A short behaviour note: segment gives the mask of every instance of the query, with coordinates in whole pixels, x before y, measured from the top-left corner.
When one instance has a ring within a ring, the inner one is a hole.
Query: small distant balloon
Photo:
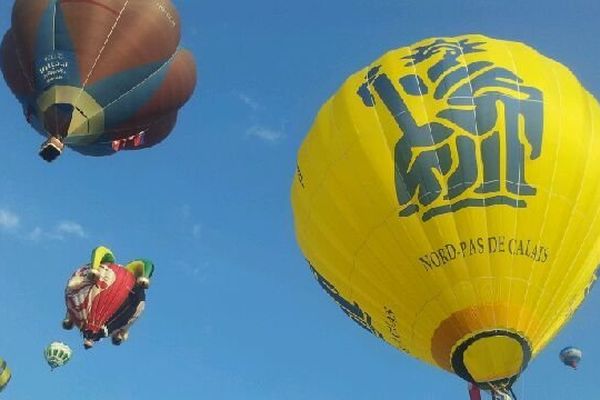
[[[582,352],[579,348],[569,346],[561,350],[559,357],[564,364],[573,368],[576,369],[578,365],[582,358]]]
[[[67,363],[68,363],[72,356],[72,351],[70,347],[66,344],[61,342],[53,342],[48,345],[44,351],[44,354],[46,361],[53,371],[56,368],[61,367]]]
[[[11,378],[11,371],[9,367],[7,365],[6,361],[0,358],[0,392],[2,392],[8,384]]]

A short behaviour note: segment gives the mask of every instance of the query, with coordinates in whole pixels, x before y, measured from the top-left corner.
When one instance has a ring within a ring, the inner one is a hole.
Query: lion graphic
[[[412,54],[401,59],[408,73],[398,78],[388,76],[381,65],[371,67],[357,93],[366,107],[375,107],[380,101],[393,117],[402,134],[394,148],[396,194],[401,207],[400,217],[419,213],[424,221],[438,215],[469,207],[501,204],[524,208],[526,204],[522,197],[536,195],[536,189],[526,181],[525,166],[526,156],[533,161],[540,156],[543,130],[543,93],[535,87],[527,86],[517,74],[486,60],[467,62],[466,54],[484,52],[485,42],[453,41],[437,38],[428,45],[412,49]],[[408,99],[413,96],[426,98],[428,104],[434,105],[428,113],[429,120],[419,123],[407,105]]]

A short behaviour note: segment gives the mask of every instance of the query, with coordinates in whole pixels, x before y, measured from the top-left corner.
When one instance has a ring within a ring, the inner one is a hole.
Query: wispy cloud
[[[263,118],[260,117],[266,110],[259,101],[245,93],[239,91],[236,95],[240,101],[252,111],[251,116],[251,120],[253,123],[246,131],[246,135],[268,143],[273,143],[280,140],[285,136],[282,129],[276,129],[272,128],[266,124],[258,122]]]
[[[283,129],[275,129],[266,124],[259,122],[263,119],[260,115],[265,113],[265,109],[258,100],[243,92],[239,92],[237,95],[238,99],[252,111],[251,116],[251,120],[253,123],[250,128],[246,130],[246,135],[250,137],[256,138],[264,142],[274,143],[285,137]]]
[[[63,220],[51,227],[45,227],[42,225],[31,225],[22,220],[19,214],[6,208],[0,208],[0,230],[18,239],[35,241],[42,240],[65,240],[70,237],[77,238],[87,238],[88,234],[82,225],[72,220]]]
[[[254,99],[246,94],[242,93],[238,93],[238,98],[246,105],[250,108],[255,111],[259,110],[261,107],[259,103]]]
[[[27,239],[34,241],[36,241],[40,240],[43,236],[43,232],[42,228],[38,227],[36,227],[27,235]]]
[[[60,223],[56,228],[56,232],[61,235],[67,236],[69,235],[76,236],[82,238],[88,237],[83,227],[78,223],[71,221],[64,221]]]
[[[61,241],[70,238],[68,237],[85,238],[88,236],[84,228],[78,223],[71,221],[62,221],[53,228],[48,230],[38,226],[32,229],[25,237],[29,240],[35,241],[42,240],[57,240]]]
[[[284,137],[284,133],[280,130],[274,129],[264,126],[258,125],[254,125],[247,131],[247,135],[250,136],[255,137],[263,141],[268,142],[275,142],[280,140]]]
[[[0,209],[0,229],[6,230],[10,230],[14,229],[18,227],[20,223],[20,219],[18,215],[6,209]]]
[[[174,265],[187,276],[187,277],[202,283],[206,281],[208,277],[207,273],[208,269],[208,262],[204,261],[199,263],[198,261],[192,263],[187,261],[182,260],[174,261]]]
[[[180,220],[182,224],[182,228],[187,232],[194,238],[196,239],[200,238],[202,231],[202,224],[196,221],[193,208],[188,204],[184,204],[179,207],[179,214]]]

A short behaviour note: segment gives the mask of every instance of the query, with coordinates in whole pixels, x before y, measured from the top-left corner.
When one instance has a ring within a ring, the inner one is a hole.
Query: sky
[[[84,157],[68,149],[55,163],[47,164],[36,155],[42,140],[25,122],[19,105],[4,83],[0,84],[1,133],[0,190],[0,356],[8,361],[14,378],[1,397],[12,400],[56,399],[73,400],[209,399],[214,400],[340,400],[467,399],[466,384],[454,375],[416,361],[369,334],[347,318],[314,280],[296,243],[290,201],[290,188],[295,171],[296,153],[319,108],[349,75],[387,51],[432,36],[481,33],[494,37],[526,42],[544,54],[568,65],[592,94],[600,95],[600,72],[596,62],[600,53],[600,2],[589,0],[556,1],[428,0],[256,0],[175,1],[182,18],[182,44],[196,56],[199,79],[195,94],[181,112],[176,130],[156,148],[101,158]],[[132,329],[129,341],[118,348],[105,341],[84,352],[78,332],[61,330],[64,286],[73,269],[87,262],[91,249],[100,243],[113,249],[119,263],[146,256],[157,265],[145,314]],[[600,390],[597,379],[600,351],[595,339],[600,328],[600,291],[596,288],[557,338],[532,362],[515,387],[520,399],[538,400],[599,398]],[[45,345],[54,340],[66,341],[75,351],[70,365],[51,373],[41,356]],[[561,348],[572,344],[583,348],[585,358],[577,372],[563,367],[557,357]],[[0,32],[10,26],[11,0],[0,1]]]

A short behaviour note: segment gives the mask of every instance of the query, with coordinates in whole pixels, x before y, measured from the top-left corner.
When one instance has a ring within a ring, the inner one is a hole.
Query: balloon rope
[[[500,399],[495,395],[497,394],[506,395],[509,399],[513,400],[517,400],[517,398],[513,391],[512,387],[500,386],[501,385],[495,386],[492,382],[488,382],[488,385],[493,389],[491,390],[492,396],[492,400],[495,400]]]
[[[105,40],[96,57],[94,62],[89,71],[83,83],[81,88],[80,95],[84,91],[86,86],[94,71],[105,49],[109,42],[111,37],[119,22],[123,13],[127,7],[129,0],[126,0],[123,5],[110,30]],[[79,96],[75,101],[76,102],[78,100]]]

